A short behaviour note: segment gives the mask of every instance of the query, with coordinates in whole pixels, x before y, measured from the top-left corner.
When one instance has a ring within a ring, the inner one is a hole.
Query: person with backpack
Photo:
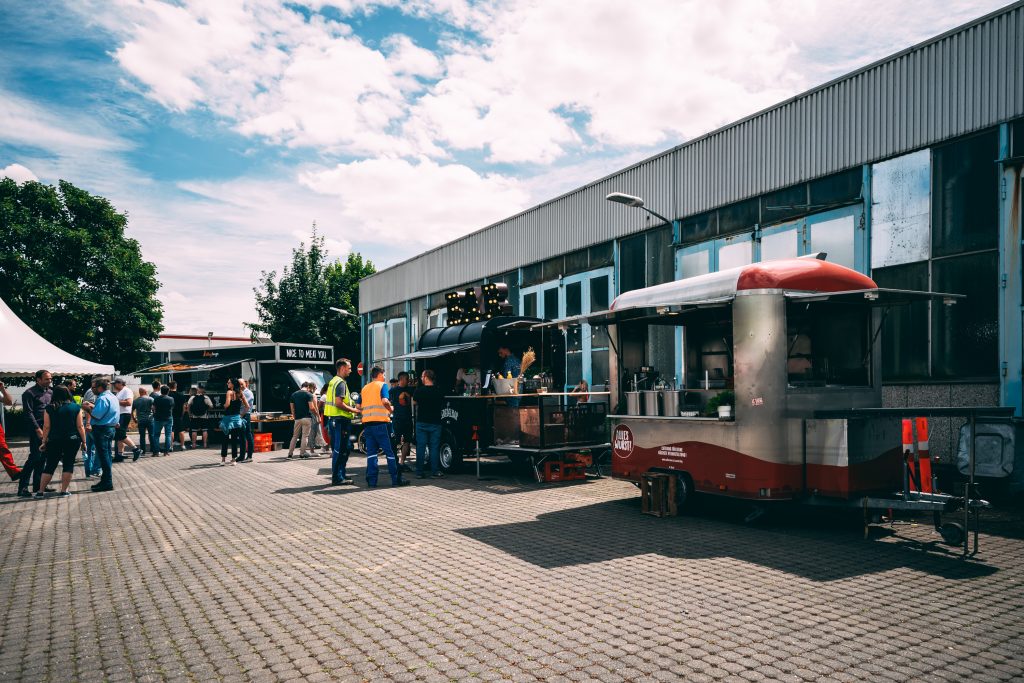
[[[206,393],[205,386],[199,385],[197,389],[197,393],[189,399],[187,410],[191,417],[190,430],[190,440],[194,447],[197,447],[197,431],[202,437],[203,448],[209,448],[209,428],[206,416],[213,407],[213,403]]]
[[[57,467],[58,463],[62,463],[62,476],[58,497],[63,498],[70,496],[69,489],[73,474],[76,457],[85,440],[85,431],[81,406],[75,402],[67,387],[60,385],[53,387],[51,401],[44,412],[42,449],[45,453],[46,460],[38,489],[35,495],[36,499],[45,497],[45,491]]]

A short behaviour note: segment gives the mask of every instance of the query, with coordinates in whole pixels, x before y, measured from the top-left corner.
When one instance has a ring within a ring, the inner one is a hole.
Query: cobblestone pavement
[[[924,553],[918,544],[936,540],[927,524],[865,541],[856,519],[793,514],[746,527],[734,506],[706,505],[695,514],[663,519],[640,515],[637,491],[628,484],[607,479],[560,485],[535,485],[504,464],[487,465],[483,482],[468,473],[402,488],[325,487],[329,459],[287,461],[281,452],[257,455],[257,463],[222,468],[210,450],[115,465],[115,492],[92,495],[76,476],[71,499],[17,500],[13,483],[0,484],[0,524],[7,542],[0,549],[0,681],[485,680],[733,680],[1004,681],[1024,678],[1024,527],[1012,517],[981,538],[980,562],[965,562],[936,546]],[[357,483],[365,461],[356,459]]]

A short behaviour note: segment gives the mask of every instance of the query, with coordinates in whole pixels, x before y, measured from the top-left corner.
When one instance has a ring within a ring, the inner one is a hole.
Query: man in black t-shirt
[[[160,387],[160,393],[154,396],[153,411],[153,437],[152,441],[153,457],[162,452],[164,456],[169,453],[172,443],[174,400],[169,394],[169,388],[166,384]],[[162,432],[164,437],[164,442],[161,447],[160,440]]]
[[[308,385],[304,384],[301,388],[293,393],[290,400],[290,407],[294,422],[293,435],[289,447],[288,458],[292,458],[297,440],[300,448],[299,458],[307,458],[313,447],[313,441],[311,429],[312,425],[312,416],[316,410],[314,395],[306,389]]]
[[[190,416],[190,440],[194,447],[198,444],[197,435],[202,436],[203,446],[209,449],[209,425],[206,416],[213,407],[211,399],[206,394],[205,386],[198,386],[196,395],[189,397],[188,412]]]
[[[416,463],[416,478],[425,478],[424,462],[429,462],[432,477],[441,477],[439,448],[441,435],[441,416],[443,395],[439,388],[434,385],[435,373],[428,369],[421,374],[421,384],[413,395],[413,403],[416,408],[416,424],[415,429],[417,446]],[[429,446],[429,461],[426,459]]]
[[[184,407],[188,401],[189,397],[177,391],[177,385],[176,381],[172,380],[168,382],[169,392],[169,396],[174,400],[173,421],[173,431],[176,435],[180,444],[178,450],[185,450],[185,435],[187,428],[184,417]]]
[[[392,416],[392,424],[396,438],[400,440],[400,447],[398,451],[398,463],[401,471],[408,472],[410,468],[405,464],[411,449],[411,446],[415,438],[412,409],[413,389],[409,384],[409,373],[403,371],[398,374],[397,385],[390,388],[388,397],[394,408]]]

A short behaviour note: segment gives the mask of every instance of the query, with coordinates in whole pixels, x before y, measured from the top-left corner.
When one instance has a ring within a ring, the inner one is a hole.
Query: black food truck
[[[289,405],[291,396],[303,383],[313,381],[319,392],[333,374],[333,350],[330,346],[283,343],[258,343],[234,346],[194,348],[150,353],[151,359],[156,364],[133,373],[146,384],[157,378],[165,383],[173,379],[178,382],[178,391],[187,394],[192,386],[204,386],[215,407],[206,415],[212,431],[222,416],[227,379],[246,378],[255,397],[254,430],[274,433],[274,440],[289,439],[293,428]]]
[[[445,395],[439,460],[445,472],[461,467],[465,456],[500,455],[530,466],[538,482],[585,478],[585,470],[594,449],[609,449],[605,419],[607,403],[599,400],[581,401],[579,395],[565,393],[566,345],[564,332],[554,328],[534,328],[544,320],[529,317],[499,316],[488,319],[428,329],[421,335],[416,351],[391,359],[414,361],[417,378],[424,369],[432,369],[436,375],[435,383]],[[517,359],[532,355],[536,358],[519,378],[508,378],[499,350],[506,346]]]

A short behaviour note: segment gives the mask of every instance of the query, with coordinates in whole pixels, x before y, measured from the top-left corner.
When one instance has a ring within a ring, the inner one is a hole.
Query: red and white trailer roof
[[[860,292],[879,289],[875,282],[868,277],[849,268],[812,257],[804,257],[753,264],[670,282],[625,293],[613,300],[610,311],[661,306],[689,305],[730,300],[743,291],[803,292],[811,293]]]

